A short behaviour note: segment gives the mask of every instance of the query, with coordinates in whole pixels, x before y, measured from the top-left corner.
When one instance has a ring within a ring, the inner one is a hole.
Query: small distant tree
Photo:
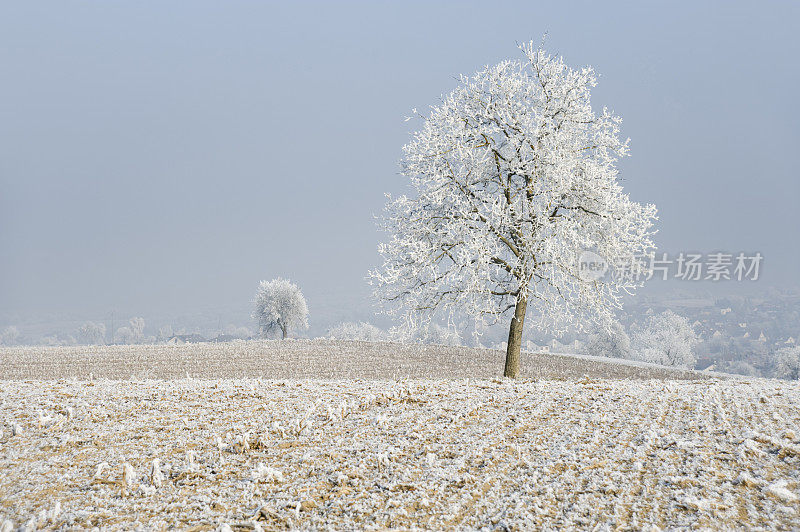
[[[78,342],[72,335],[66,334],[60,334],[56,334],[50,335],[40,338],[39,343],[40,345],[51,346],[69,346],[74,345]]]
[[[356,340],[374,342],[385,341],[387,336],[386,332],[375,326],[366,322],[344,322],[336,325],[328,330],[327,336],[331,339],[340,340]]]
[[[615,320],[606,326],[597,326],[590,334],[586,342],[582,347],[582,352],[587,355],[615,358],[630,358],[631,354],[631,340],[624,327],[619,321]]]
[[[16,326],[8,326],[0,332],[0,345],[11,346],[16,344],[18,340],[20,335],[18,330]]]
[[[648,362],[658,364],[692,369],[695,365],[696,361],[693,351],[699,340],[687,319],[671,311],[667,310],[660,314],[649,316],[643,326],[634,327],[632,342],[632,354],[634,358]]]
[[[746,376],[756,377],[760,376],[760,373],[754,366],[743,360],[739,360],[730,362],[725,368],[725,372],[735,374]]]
[[[282,338],[286,338],[291,329],[306,329],[308,325],[308,308],[304,297],[298,286],[285,279],[279,278],[271,281],[261,281],[257,290],[255,301],[255,308],[253,316],[257,321],[260,335],[265,338],[274,331],[280,331]]]
[[[479,321],[486,319],[493,322],[511,313],[504,376],[517,378],[525,317],[530,312],[541,332],[561,334],[570,326],[582,327],[609,319],[621,304],[621,293],[628,293],[641,284],[635,273],[648,269],[643,256],[652,249],[651,230],[656,213],[655,206],[632,202],[617,180],[616,160],[628,153],[628,143],[619,136],[620,119],[606,110],[595,112],[589,98],[597,79],[591,68],[574,69],[532,44],[522,45],[523,59],[503,62],[461,79],[460,84],[423,118],[424,124],[405,147],[400,172],[410,180],[413,194],[390,199],[382,224],[390,238],[378,248],[384,259],[382,269],[371,273],[379,297],[388,303],[387,311],[404,313],[407,321],[417,322],[423,314],[465,314]],[[585,276],[580,266],[582,256],[589,251],[609,265],[608,275]]]
[[[145,320],[140,317],[134,317],[129,320],[129,325],[118,328],[115,335],[115,339],[118,343],[125,344],[135,344],[142,343],[144,339],[144,334]]]
[[[126,326],[118,328],[114,336],[115,338],[115,342],[119,344],[132,344],[136,343],[133,333],[130,327]]]
[[[791,347],[785,347],[776,351],[775,356],[775,371],[776,377],[784,379],[795,380],[800,379],[800,346],[795,346]]]
[[[162,342],[166,342],[168,340],[174,335],[172,326],[168,324],[163,326],[159,328],[157,337],[158,341]]]
[[[129,325],[136,342],[141,342],[144,338],[145,319],[138,317],[130,318]]]
[[[457,346],[463,343],[460,335],[457,330],[451,327],[446,327],[436,323],[422,323],[407,332],[407,336],[403,340],[413,343],[417,343],[434,345]]]
[[[106,329],[105,324],[89,321],[80,326],[77,332],[77,339],[79,343],[87,345],[100,345],[105,343]]]

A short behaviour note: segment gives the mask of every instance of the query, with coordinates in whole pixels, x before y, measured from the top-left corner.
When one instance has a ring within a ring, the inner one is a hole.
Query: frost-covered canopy
[[[308,327],[308,308],[304,297],[298,286],[285,279],[279,278],[271,281],[261,281],[256,294],[254,316],[258,323],[260,335],[265,338],[272,331],[279,330],[285,339],[290,329],[304,329]]]
[[[17,327],[13,326],[8,326],[0,332],[0,345],[4,345],[8,346],[15,345],[20,335]]]
[[[83,324],[78,330],[78,341],[84,344],[91,345],[105,344],[106,328],[103,323],[99,323],[88,321]]]
[[[583,353],[587,355],[615,358],[629,358],[631,354],[631,340],[622,324],[616,320],[604,326],[597,326],[589,336],[583,348]]]
[[[775,371],[777,377],[792,380],[796,380],[800,379],[800,346],[790,346],[778,350],[775,355],[776,361],[776,367]]]
[[[612,308],[619,306],[620,291],[633,289],[638,283],[630,276],[610,275],[598,280],[583,280],[579,275],[579,257],[584,250],[594,251],[614,266],[624,263],[627,268],[644,268],[644,260],[633,258],[649,252],[656,207],[632,202],[617,182],[616,160],[627,153],[627,142],[619,138],[620,119],[604,109],[596,114],[590,104],[590,90],[597,82],[592,68],[573,70],[562,61],[529,44],[522,46],[524,61],[505,61],[461,79],[460,85],[431,110],[422,127],[405,147],[401,173],[410,179],[414,194],[390,199],[382,225],[391,236],[379,249],[384,259],[382,270],[371,273],[380,297],[399,304],[393,309],[405,309],[407,317],[438,309],[476,316],[498,316],[514,306],[519,297],[526,298],[538,325],[557,333],[570,323],[611,319]]]
[[[699,341],[687,319],[668,310],[656,315],[649,316],[644,325],[635,327],[632,342],[632,354],[634,358],[652,363],[670,366],[682,367],[691,369],[695,366],[696,360],[693,350]]]
[[[354,340],[375,342],[388,340],[388,336],[386,332],[368,322],[343,322],[332,327],[328,330],[327,337],[336,340]]]

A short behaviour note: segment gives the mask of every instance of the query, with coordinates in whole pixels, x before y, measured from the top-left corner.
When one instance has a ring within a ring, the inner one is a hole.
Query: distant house
[[[180,345],[192,343],[199,343],[207,341],[205,338],[198,334],[187,334],[185,335],[175,335],[169,338],[166,343],[169,345]]]

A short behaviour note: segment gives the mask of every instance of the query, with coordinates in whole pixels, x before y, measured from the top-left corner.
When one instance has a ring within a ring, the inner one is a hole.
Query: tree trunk
[[[519,364],[522,336],[527,305],[527,297],[520,295],[516,303],[514,315],[511,321],[507,346],[507,350],[504,373],[504,376],[516,379],[519,374]]]
[[[285,340],[287,336],[287,328],[285,325],[281,325],[282,337],[283,340]]]

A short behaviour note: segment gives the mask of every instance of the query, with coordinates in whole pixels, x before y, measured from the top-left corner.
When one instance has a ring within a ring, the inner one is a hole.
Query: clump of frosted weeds
[[[785,478],[767,486],[764,490],[766,493],[783,501],[784,502],[793,503],[799,500],[798,495],[788,489],[788,482]]]
[[[135,481],[135,471],[133,467],[130,463],[125,462],[122,466],[122,482],[125,487],[129,487],[133,485]]]
[[[340,486],[347,484],[349,481],[349,477],[341,472],[335,472],[328,478],[333,485]]]
[[[429,468],[431,468],[435,466],[437,461],[437,457],[435,453],[429,451],[426,455],[426,463]]]
[[[162,487],[164,477],[160,467],[160,461],[158,458],[154,458],[152,462],[151,469],[151,482],[152,486],[158,488]]]
[[[272,432],[277,434],[282,438],[286,437],[286,432],[285,430],[279,421],[275,420],[273,420],[270,426]]]
[[[381,469],[387,467],[391,466],[391,461],[389,452],[381,452],[377,453],[376,460],[379,468]]]
[[[49,518],[54,522],[55,522],[61,513],[61,505],[60,501],[56,501],[54,505],[49,514]]]
[[[254,481],[261,482],[270,482],[281,483],[285,480],[282,472],[277,469],[267,466],[260,462],[255,469],[251,473],[251,477]]]
[[[188,471],[193,471],[195,468],[195,464],[196,452],[191,449],[186,452],[186,466]]]
[[[51,415],[46,415],[40,410],[38,413],[38,426],[41,428],[45,428],[50,425],[51,421],[53,420],[53,416]]]
[[[106,468],[110,466],[109,465],[106,461],[99,463],[96,467],[93,477],[95,479],[99,479],[103,473]]]
[[[249,440],[250,436],[249,432],[245,432],[237,438],[234,443],[232,450],[234,453],[241,454],[247,453],[250,449],[250,445]]]

